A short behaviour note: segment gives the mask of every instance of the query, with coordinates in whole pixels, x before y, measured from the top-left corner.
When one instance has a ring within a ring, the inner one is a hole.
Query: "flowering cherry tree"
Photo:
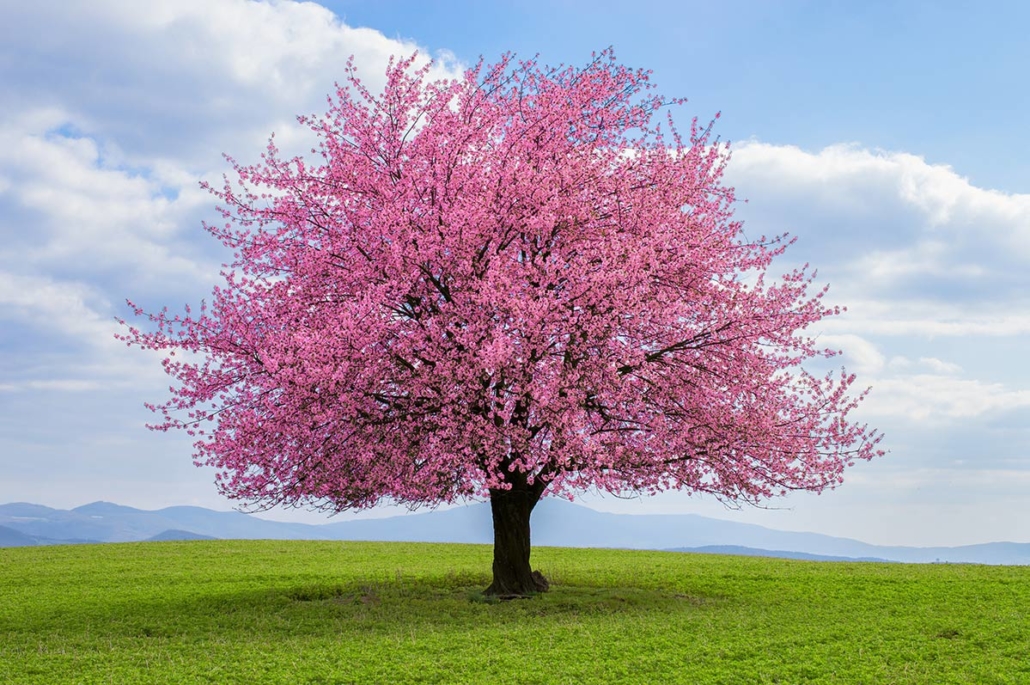
[[[234,177],[217,190],[223,221],[205,228],[235,253],[209,305],[177,315],[134,310],[150,324],[126,329],[125,342],[165,353],[165,370],[177,381],[167,402],[150,407],[164,417],[156,429],[180,428],[197,437],[195,463],[214,467],[222,493],[258,506],[303,505],[339,511],[393,501],[413,505],[489,498],[495,533],[492,595],[522,595],[547,588],[530,564],[530,513],[543,494],[570,496],[588,486],[614,493],[654,493],[672,488],[711,494],[732,501],[755,502],[793,490],[819,491],[840,483],[845,466],[881,453],[878,433],[848,418],[865,393],[849,393],[855,377],[843,371],[814,376],[801,363],[835,353],[819,348],[805,327],[833,314],[807,267],[770,276],[770,265],[790,243],[784,238],[749,240],[732,217],[733,190],[721,184],[726,153],[695,120],[687,137],[655,115],[677,101],[654,95],[648,72],[622,67],[607,50],[583,68],[546,68],[509,57],[468,70],[463,79],[431,81],[413,57],[391,63],[382,94],[363,87],[351,62],[325,116],[300,118],[319,139],[312,159],[283,159],[273,141],[256,166],[232,162]]]

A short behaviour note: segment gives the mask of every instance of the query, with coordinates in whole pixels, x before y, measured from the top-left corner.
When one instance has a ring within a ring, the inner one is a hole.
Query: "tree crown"
[[[510,489],[567,494],[592,486],[610,492],[652,492],[676,487],[751,502],[794,489],[819,490],[839,484],[845,465],[878,454],[879,434],[848,419],[865,393],[852,394],[853,374],[811,375],[802,362],[835,353],[820,349],[804,329],[840,309],[827,306],[807,267],[772,279],[768,267],[790,242],[784,238],[748,240],[732,215],[733,191],[721,183],[727,152],[695,118],[686,137],[657,115],[670,101],[653,94],[648,72],[625,68],[606,50],[583,68],[545,68],[509,57],[470,69],[462,80],[430,81],[412,58],[391,62],[384,91],[375,95],[362,85],[351,62],[325,116],[300,118],[319,139],[311,159],[283,159],[272,140],[258,165],[232,163],[236,181],[214,189],[225,222],[205,227],[235,253],[210,304],[181,315],[136,313],[150,319],[148,330],[129,326],[123,340],[146,348],[195,354],[165,359],[165,369],[178,383],[165,403],[151,406],[165,418],[154,429],[182,428],[197,437],[195,461],[215,467],[222,492],[260,505],[305,504],[340,510],[389,500],[427,504]]]

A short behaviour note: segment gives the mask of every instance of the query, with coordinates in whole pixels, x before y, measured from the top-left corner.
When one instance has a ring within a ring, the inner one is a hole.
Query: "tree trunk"
[[[507,598],[525,597],[548,590],[548,582],[539,571],[532,571],[530,564],[530,515],[540,495],[536,488],[535,489],[490,490],[490,497],[494,534],[493,581],[484,594]]]

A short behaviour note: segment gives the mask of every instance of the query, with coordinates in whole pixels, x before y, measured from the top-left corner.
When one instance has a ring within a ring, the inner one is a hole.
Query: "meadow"
[[[552,591],[531,599],[491,602],[478,591],[488,584],[491,550],[488,546],[379,543],[270,541],[199,541],[0,549],[0,683],[312,683],[1030,683],[1030,567],[815,562],[655,552],[545,548],[533,550],[534,565],[552,579]]]

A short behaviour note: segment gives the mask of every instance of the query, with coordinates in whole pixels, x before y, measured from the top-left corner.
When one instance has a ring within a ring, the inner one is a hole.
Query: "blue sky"
[[[819,496],[795,495],[763,509],[728,510],[714,501],[678,493],[626,501],[587,495],[583,500],[594,508],[625,512],[689,512],[889,544],[960,544],[998,540],[1030,541],[1030,184],[1030,135],[1027,130],[1030,5],[1020,2],[562,2],[250,2],[243,0],[97,0],[85,2],[2,4],[0,15],[0,499],[69,507],[100,499],[146,508],[188,503],[228,509],[214,489],[212,472],[193,467],[186,437],[148,432],[142,401],[161,398],[167,386],[154,357],[126,348],[112,338],[127,296],[152,306],[196,302],[209,293],[225,255],[199,225],[214,216],[212,199],[197,186],[227,170],[220,153],[255,160],[272,130],[288,149],[306,147],[293,115],[318,112],[351,53],[372,85],[379,85],[387,57],[420,49],[443,75],[510,50],[551,63],[585,63],[591,52],[612,45],[623,63],[650,68],[662,93],[690,98],[677,118],[722,116],[716,130],[734,149],[727,179],[748,202],[737,209],[750,235],[789,231],[800,239],[782,266],[811,261],[849,314],[821,325],[820,334],[874,390],[861,414],[885,432],[889,455],[851,470],[842,488]],[[295,510],[275,517],[312,521],[320,517]]]

